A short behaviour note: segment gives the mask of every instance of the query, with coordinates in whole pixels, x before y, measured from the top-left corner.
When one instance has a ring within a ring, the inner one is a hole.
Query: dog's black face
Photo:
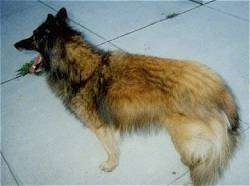
[[[67,22],[68,18],[66,9],[62,7],[54,17],[52,14],[48,14],[46,21],[44,22],[33,31],[33,35],[14,44],[15,48],[19,50],[32,50],[36,51],[40,53],[43,59],[42,62],[42,66],[46,71],[50,70],[50,60],[52,55],[52,50],[58,42],[62,43],[66,41],[69,37],[76,34],[80,34],[80,33],[74,30],[69,26]]]
[[[14,46],[19,50],[23,50],[21,49],[28,50],[34,50],[39,52],[44,55],[46,49],[50,49],[53,45],[54,40],[61,34],[64,32],[65,27],[67,24],[67,13],[65,8],[61,8],[58,13],[54,17],[52,14],[48,14],[46,21],[33,31],[33,35],[14,44]]]

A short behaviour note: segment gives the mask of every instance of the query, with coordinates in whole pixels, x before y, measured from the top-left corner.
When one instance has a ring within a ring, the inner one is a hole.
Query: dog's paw
[[[114,170],[117,166],[118,165],[117,161],[107,161],[103,162],[100,166],[100,169],[105,172],[110,172]]]

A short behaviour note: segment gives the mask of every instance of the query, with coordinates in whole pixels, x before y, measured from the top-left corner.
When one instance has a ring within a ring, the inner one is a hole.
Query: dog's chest
[[[65,80],[61,79],[54,79],[54,77],[49,76],[47,79],[48,84],[51,89],[58,97],[64,101],[66,101],[67,98],[69,94],[69,89],[67,83],[66,84]]]
[[[76,83],[70,83],[65,79],[54,74],[50,74],[47,79],[48,84],[51,89],[56,95],[58,97],[61,99],[67,109],[68,109],[73,113],[79,118],[83,119],[88,111],[89,114],[90,113],[95,112],[98,87],[96,78],[91,78],[88,82]]]

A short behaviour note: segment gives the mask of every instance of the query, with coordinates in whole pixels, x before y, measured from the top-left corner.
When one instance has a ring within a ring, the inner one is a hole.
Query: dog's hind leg
[[[119,151],[118,147],[120,135],[118,131],[116,131],[110,127],[104,126],[100,127],[100,128],[92,130],[96,135],[97,137],[101,142],[108,155],[108,159],[100,165],[100,169],[104,171],[109,172],[116,168],[117,164],[118,166],[119,156]]]

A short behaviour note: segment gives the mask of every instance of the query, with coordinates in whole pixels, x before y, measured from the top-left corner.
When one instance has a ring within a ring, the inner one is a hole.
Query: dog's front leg
[[[71,108],[75,113],[85,124],[97,137],[100,141],[104,148],[107,153],[108,157],[106,161],[105,162],[101,164],[100,168],[104,171],[110,172],[111,171],[118,165],[119,153],[118,147],[120,134],[119,136],[119,131],[114,129],[109,125],[103,122],[96,113],[95,110],[94,110],[90,108],[94,108],[89,100],[84,100],[84,102],[82,102],[78,101],[82,99],[82,95],[80,93],[79,96],[76,96],[72,99],[71,104]]]
[[[101,143],[105,150],[108,156],[107,160],[103,162],[100,166],[100,169],[106,172],[110,172],[114,170],[118,165],[119,159],[119,149],[118,145],[119,145],[120,134],[118,130],[114,130],[114,129],[108,126],[104,125],[94,125],[96,126],[90,125],[92,126],[88,126],[91,131],[95,133],[96,136]]]
[[[115,169],[118,164],[119,158],[119,149],[118,151],[119,136],[120,136],[118,131],[114,131],[112,128],[104,126],[101,127],[96,129],[92,129],[92,130],[96,135],[97,137],[101,142],[108,155],[108,159],[100,165],[100,169],[104,171],[109,172]]]

